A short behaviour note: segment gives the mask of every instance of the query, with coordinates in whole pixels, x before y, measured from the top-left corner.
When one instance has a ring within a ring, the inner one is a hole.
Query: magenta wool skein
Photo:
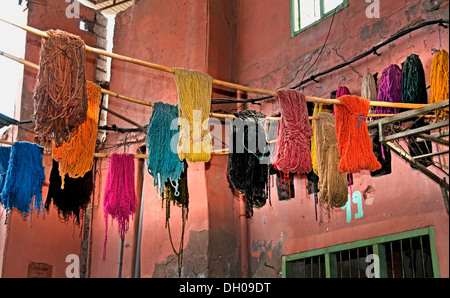
[[[128,230],[130,217],[134,215],[136,207],[136,201],[134,171],[134,155],[125,153],[123,154],[111,154],[108,170],[107,178],[104,193],[103,207],[106,225],[105,234],[103,256],[103,261],[106,257],[106,249],[108,222],[108,216],[111,216],[113,220],[118,220],[118,231],[121,238],[124,239],[125,235]]]

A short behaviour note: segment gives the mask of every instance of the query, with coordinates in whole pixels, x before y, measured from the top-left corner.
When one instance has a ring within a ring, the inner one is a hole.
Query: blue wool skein
[[[170,130],[172,121],[178,119],[178,106],[155,101],[152,114],[149,122],[146,142],[146,146],[148,149],[148,156],[147,161],[148,172],[154,179],[154,186],[157,187],[160,194],[164,191],[164,182],[169,181],[172,183],[176,183],[179,179],[184,169],[184,164],[179,158],[176,149],[176,144],[174,144],[175,151],[171,151],[171,142],[174,136],[179,133],[179,129]],[[178,138],[173,139],[178,142]]]
[[[36,215],[43,208],[42,195],[42,187],[45,179],[44,166],[42,165],[43,159],[43,150],[44,148],[33,143],[25,142],[15,142],[11,150],[9,163],[6,174],[3,188],[0,196],[2,204],[6,210],[7,213],[15,208],[25,217],[36,208]]]
[[[8,168],[9,160],[11,151],[11,147],[1,146],[0,149],[0,194],[2,190],[5,180],[6,173]]]

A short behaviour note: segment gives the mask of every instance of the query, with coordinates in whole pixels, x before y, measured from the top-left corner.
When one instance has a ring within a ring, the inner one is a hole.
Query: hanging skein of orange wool
[[[430,102],[431,104],[435,103],[449,99],[449,53],[444,49],[435,53],[433,59],[431,67],[430,90]],[[447,119],[449,118],[449,109],[447,108],[437,116],[443,117]]]
[[[52,152],[53,159],[59,163],[59,172],[62,180],[61,184],[61,188],[64,189],[64,184],[66,173],[71,178],[76,178],[83,177],[86,173],[92,169],[93,163],[98,129],[100,98],[101,100],[101,87],[93,83],[94,82],[86,82],[88,101],[88,105],[87,118],[85,122],[79,126],[77,133],[73,136],[69,142],[65,142],[59,147],[56,146],[55,141],[53,141]]]
[[[273,164],[276,170],[286,173],[309,173],[312,169],[312,162],[310,144],[312,133],[311,125],[309,121],[305,95],[297,90],[287,89],[277,91],[276,99],[280,107],[281,117],[278,129],[278,136],[277,151],[274,157]]]
[[[88,104],[86,92],[85,65],[85,45],[82,39],[78,36],[59,30],[48,30],[49,39],[43,39],[40,54],[40,65],[33,97],[34,101],[34,112],[32,119],[35,125],[34,129],[41,139],[48,138],[54,140],[56,148],[60,146],[65,142],[69,142],[72,136],[76,133],[77,129],[86,119]]]
[[[336,115],[336,122],[335,129],[338,142],[339,156],[340,156],[339,171],[349,173],[358,173],[363,170],[375,171],[381,168],[381,166],[374,154],[371,141],[368,131],[366,118],[370,107],[370,100],[352,95],[345,95],[338,98],[342,105],[335,105]]]
[[[174,74],[178,96],[179,120],[180,130],[179,141],[177,150],[180,161],[186,160],[192,162],[208,162],[211,158],[212,142],[209,130],[209,125],[208,121],[210,113],[212,88],[212,77],[199,71],[195,71],[178,68],[174,68]]]

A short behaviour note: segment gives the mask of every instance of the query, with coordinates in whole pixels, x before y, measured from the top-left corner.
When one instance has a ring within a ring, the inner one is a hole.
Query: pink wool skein
[[[277,170],[287,173],[309,173],[312,169],[312,161],[310,147],[312,133],[312,129],[308,117],[308,111],[304,94],[298,91],[290,89],[278,90],[276,98],[280,106],[281,118],[278,129],[278,136],[277,151],[274,158],[273,164]]]
[[[129,227],[130,214],[133,217],[136,207],[136,201],[134,171],[134,155],[125,153],[123,154],[111,154],[106,183],[104,192],[103,207],[106,225],[103,255],[103,261],[106,257],[106,249],[108,222],[108,216],[110,215],[113,220],[117,220],[118,224],[118,230],[120,236],[123,240]]]

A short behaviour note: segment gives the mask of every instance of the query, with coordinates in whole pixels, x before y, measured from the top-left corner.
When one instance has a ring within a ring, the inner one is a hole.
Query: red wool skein
[[[281,117],[278,129],[278,136],[277,151],[274,158],[273,165],[278,170],[287,173],[309,173],[312,169],[312,161],[310,147],[312,132],[311,125],[309,121],[305,95],[298,91],[290,89],[284,89],[277,91],[276,99],[280,106]]]
[[[136,201],[134,171],[134,155],[125,153],[123,154],[111,154],[104,194],[103,207],[106,225],[103,255],[103,261],[106,257],[106,249],[108,222],[108,216],[110,215],[112,219],[118,221],[118,230],[120,236],[123,240],[129,227],[130,214],[132,217],[136,208]]]

